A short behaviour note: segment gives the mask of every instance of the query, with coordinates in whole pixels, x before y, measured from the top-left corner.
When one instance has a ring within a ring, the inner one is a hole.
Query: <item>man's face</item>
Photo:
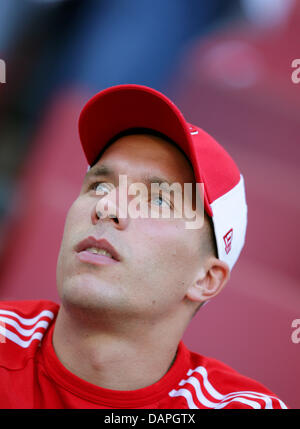
[[[195,183],[193,171],[190,164],[177,147],[160,138],[149,135],[130,135],[120,138],[108,147],[90,171],[104,165],[115,171],[113,176],[95,176],[87,174],[78,197],[68,211],[63,238],[57,264],[57,278],[58,290],[62,301],[93,311],[106,311],[110,314],[122,315],[129,318],[154,319],[167,317],[168,314],[175,313],[184,300],[187,288],[193,282],[202,263],[200,249],[203,229],[186,229],[186,217],[176,218],[171,214],[170,218],[155,217],[137,218],[126,217],[118,220],[107,217],[103,219],[97,217],[96,208],[105,201],[111,204],[109,188],[105,183],[113,184],[118,189],[119,175],[126,175],[128,186],[133,183],[143,182],[143,177],[156,176],[166,179],[169,183],[179,182],[184,190],[184,183]],[[119,253],[121,260],[113,264],[105,265],[97,265],[79,259],[75,248],[78,243],[88,236],[106,239]],[[162,202],[156,194],[152,200],[149,187],[149,200],[147,204],[157,212]],[[98,182],[104,182],[100,189],[109,192],[104,196],[97,195],[96,191]],[[187,204],[194,208],[194,200],[188,199]],[[135,196],[128,196],[128,202]]]

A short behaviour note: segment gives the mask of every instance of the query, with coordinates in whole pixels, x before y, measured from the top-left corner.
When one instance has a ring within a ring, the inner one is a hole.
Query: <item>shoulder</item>
[[[27,359],[34,355],[44,335],[55,318],[59,309],[59,305],[51,301],[41,300],[26,301],[0,301],[0,366],[10,369],[17,369],[23,367]]]
[[[194,408],[227,409],[231,408],[270,409],[285,409],[288,407],[276,395],[260,383],[248,377],[241,374],[229,366],[214,358],[206,357],[194,352],[189,352],[190,356],[190,368],[187,372],[185,378],[179,382],[180,388],[170,392],[170,396],[184,396],[188,402],[189,408]]]

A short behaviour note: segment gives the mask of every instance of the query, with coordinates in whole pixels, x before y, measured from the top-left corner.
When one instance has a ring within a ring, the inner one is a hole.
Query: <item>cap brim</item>
[[[131,128],[147,128],[155,130],[164,134],[178,144],[185,152],[190,149],[190,135],[188,126],[182,114],[176,106],[166,97],[162,94],[150,88],[138,85],[120,85],[103,90],[88,101],[82,110],[79,119],[79,133],[83,149],[88,162],[91,165],[95,160],[103,147],[115,136],[121,132]]]

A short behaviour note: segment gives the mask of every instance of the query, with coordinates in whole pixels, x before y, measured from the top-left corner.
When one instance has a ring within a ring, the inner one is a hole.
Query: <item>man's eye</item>
[[[94,182],[89,186],[89,190],[91,190],[95,191],[101,195],[104,193],[102,192],[110,192],[110,189],[107,183],[103,182]]]
[[[171,208],[172,206],[171,202],[168,201],[160,196],[159,196],[152,198],[151,202],[152,201],[158,201],[161,203],[155,204],[161,207],[166,207],[166,205]]]

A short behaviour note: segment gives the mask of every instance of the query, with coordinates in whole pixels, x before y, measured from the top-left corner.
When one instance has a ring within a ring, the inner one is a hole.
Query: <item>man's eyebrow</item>
[[[103,164],[103,165],[98,166],[93,168],[89,170],[85,177],[85,181],[86,180],[91,177],[96,176],[108,176],[115,177],[116,175],[114,169],[109,166]],[[143,175],[139,181],[139,183],[141,182],[149,186],[150,184],[157,183],[160,185],[164,184],[168,186],[172,186],[173,182],[172,182],[167,179],[166,178],[155,175]],[[165,186],[161,186],[161,188],[167,187]]]
[[[104,165],[96,166],[98,167],[93,167],[89,170],[85,176],[85,180],[93,176],[113,176],[115,171],[108,166],[103,164]]]

